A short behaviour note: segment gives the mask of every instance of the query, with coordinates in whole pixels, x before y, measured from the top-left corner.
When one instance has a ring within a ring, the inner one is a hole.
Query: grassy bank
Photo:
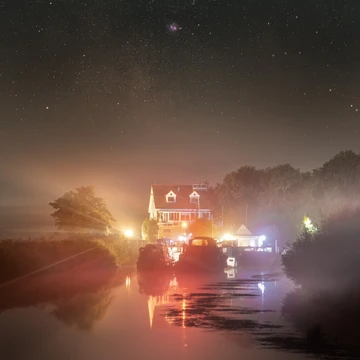
[[[72,269],[83,266],[106,267],[111,267],[115,268],[125,264],[128,265],[135,263],[137,256],[137,243],[128,241],[120,236],[112,236],[101,238],[93,236],[74,235],[61,240],[52,240],[44,238],[25,240],[4,240],[0,241],[0,284],[13,279],[49,266],[58,263],[57,265],[50,268],[46,271],[59,271]]]

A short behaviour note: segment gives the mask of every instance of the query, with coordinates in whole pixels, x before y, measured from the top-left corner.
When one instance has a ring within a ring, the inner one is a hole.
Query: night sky
[[[123,227],[132,218],[144,217],[147,210],[150,183],[193,183],[204,177],[212,183],[221,181],[225,174],[247,164],[262,167],[287,163],[304,170],[317,167],[341,150],[350,149],[360,152],[360,0],[79,0],[6,0],[0,2],[0,195],[2,213],[12,214],[21,209],[23,215],[29,212],[27,219],[48,210],[48,202],[74,187],[91,184],[95,185]]]

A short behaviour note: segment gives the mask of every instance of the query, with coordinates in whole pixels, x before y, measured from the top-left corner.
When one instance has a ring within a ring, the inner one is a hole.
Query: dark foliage
[[[49,204],[56,211],[50,215],[55,219],[55,224],[60,230],[90,232],[98,232],[107,233],[115,220],[112,216],[107,207],[104,199],[95,196],[95,190],[93,186],[84,187],[78,188],[74,191],[70,191],[66,193],[61,197]]]
[[[310,234],[305,231],[300,235],[297,241],[292,244],[283,256],[283,263],[285,272],[287,276],[298,284],[308,287],[329,289],[334,288],[343,290],[349,288],[359,281],[360,273],[360,207],[351,209],[343,210],[337,214],[329,217],[323,222],[319,231],[314,234]]]
[[[360,155],[350,151],[343,151],[327,162],[321,167],[309,173],[304,173],[287,164],[265,169],[256,169],[255,167],[245,166],[225,176],[223,183],[216,185],[215,191],[217,208],[222,210],[225,226],[229,228],[233,224],[239,224],[247,222],[252,229],[271,229],[269,237],[271,241],[278,240],[279,244],[283,246],[288,242],[293,240],[299,232],[302,220],[305,215],[317,220],[331,215],[338,212],[343,206],[360,206],[360,200]]]

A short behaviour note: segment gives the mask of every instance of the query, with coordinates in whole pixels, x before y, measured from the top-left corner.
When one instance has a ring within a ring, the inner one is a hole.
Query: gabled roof
[[[156,209],[194,209],[194,210],[198,208],[198,204],[190,201],[190,196],[194,191],[192,185],[160,185],[156,184],[152,186],[152,190]],[[208,191],[197,191],[200,196],[200,209],[212,209],[211,205],[210,196]],[[174,192],[176,196],[176,202],[166,203],[166,196],[170,191]]]
[[[252,236],[252,234],[247,227],[243,224],[243,226],[242,224],[236,232],[236,235],[248,236]]]

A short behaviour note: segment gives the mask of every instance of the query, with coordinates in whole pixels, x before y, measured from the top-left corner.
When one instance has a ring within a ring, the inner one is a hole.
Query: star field
[[[152,180],[181,182],[204,176],[213,181],[220,180],[227,172],[245,163],[262,166],[288,162],[303,168],[312,168],[346,147],[360,152],[360,99],[358,95],[360,88],[360,3],[356,0],[341,1],[329,0],[177,0],[173,1],[155,0],[71,0],[31,1],[19,0],[0,3],[0,137],[2,152],[3,173],[9,174],[25,164],[52,171],[59,168],[59,179],[64,179],[64,168],[68,169],[65,180],[70,184],[76,183],[75,169],[81,168],[84,175],[97,169],[113,178],[128,176],[127,184],[134,183],[147,187]]]

